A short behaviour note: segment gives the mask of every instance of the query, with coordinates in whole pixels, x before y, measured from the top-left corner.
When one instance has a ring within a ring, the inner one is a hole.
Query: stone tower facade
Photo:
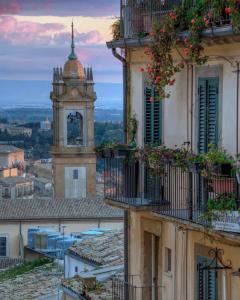
[[[96,196],[96,158],[94,150],[94,103],[96,99],[96,94],[94,90],[93,73],[91,68],[83,68],[74,51],[74,32],[72,23],[72,37],[71,52],[63,68],[54,68],[53,73],[53,89],[50,96],[52,101],[53,111],[53,145],[52,149],[53,163],[54,198],[75,198],[77,199]]]

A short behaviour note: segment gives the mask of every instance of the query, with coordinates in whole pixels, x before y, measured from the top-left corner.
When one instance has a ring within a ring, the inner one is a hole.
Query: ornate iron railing
[[[151,168],[138,160],[119,157],[104,158],[105,163],[104,180],[104,190],[105,198],[112,200],[124,206],[143,207],[149,207],[157,213],[195,222],[200,224],[207,223],[211,215],[209,213],[209,205],[216,205],[216,210],[213,206],[211,211],[226,209],[224,206],[230,203],[236,212],[235,216],[225,215],[225,222],[227,222],[228,216],[231,221],[235,218],[235,220],[240,219],[240,213],[236,211],[240,207],[239,186],[236,177],[219,175],[215,174],[210,179],[202,176],[200,171],[187,168],[184,169],[170,162],[166,162],[158,168]],[[219,223],[214,222],[217,227],[221,226],[221,213],[216,214]],[[218,203],[222,203],[222,207],[219,208]],[[240,231],[240,225],[238,230],[236,226],[236,232]]]
[[[112,299],[115,300],[135,300],[154,299],[158,299],[158,296],[160,292],[160,286],[152,285],[147,285],[145,286],[136,284],[135,276],[129,276],[129,278],[128,282],[125,282],[122,277],[123,276],[114,276],[112,280]]]
[[[128,38],[141,37],[145,34],[150,33],[152,25],[156,20],[160,20],[165,14],[172,10],[174,6],[180,6],[184,4],[184,0],[121,0],[121,32],[123,37]],[[211,25],[216,26],[222,26],[230,23],[229,15],[228,15],[223,11],[221,16],[217,22],[212,20]],[[195,1],[192,1],[191,7],[193,6]],[[211,9],[211,2],[209,5]]]

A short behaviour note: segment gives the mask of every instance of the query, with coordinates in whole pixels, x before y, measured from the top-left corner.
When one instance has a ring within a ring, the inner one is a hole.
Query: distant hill
[[[15,107],[13,108],[0,108],[0,119],[7,119],[8,122],[13,123],[21,124],[28,123],[34,123],[39,122],[45,120],[45,119],[47,115],[49,120],[52,120],[52,109],[50,108],[45,108],[39,107],[41,108],[27,107],[28,108],[20,107]],[[96,122],[114,122],[121,123],[122,121],[122,110],[120,109],[108,109],[96,108],[95,111],[95,118],[94,118]]]
[[[49,96],[51,89],[51,83],[47,81],[5,80],[0,80],[0,106],[3,108],[19,108],[23,107],[42,108],[51,108],[51,102]],[[96,108],[107,109],[122,109],[122,85],[113,83],[96,83],[95,88],[98,98],[96,102]]]

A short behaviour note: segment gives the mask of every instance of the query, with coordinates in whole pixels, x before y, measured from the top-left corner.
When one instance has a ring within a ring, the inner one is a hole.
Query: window
[[[77,275],[78,271],[78,266],[75,266],[75,272]]]
[[[7,237],[5,236],[0,236],[0,257],[6,257],[7,255]]]
[[[198,85],[198,118],[199,122],[198,129],[198,149],[199,153],[204,153],[208,151],[208,144],[218,144],[218,95],[219,79],[216,77],[208,78],[199,78]]]
[[[204,299],[211,300],[217,300],[218,298],[218,282],[217,271],[212,268],[208,268],[205,266],[209,266],[213,260],[203,256],[198,256],[197,259],[197,300],[206,300]]]
[[[171,249],[167,248],[165,248],[165,272],[171,272],[172,270],[172,263],[171,258],[172,260],[172,253]]]
[[[154,87],[148,88],[148,86],[145,90],[145,114],[144,118],[145,128],[145,133],[144,140],[145,144],[156,145],[158,145],[162,143],[162,101],[158,100],[151,102],[151,97],[153,97],[157,95],[157,93],[154,89]]]
[[[76,169],[74,170],[73,171],[73,178],[74,180],[78,180],[78,170]]]
[[[82,115],[78,112],[71,112],[67,117],[67,144],[70,145],[82,145],[83,143],[83,119]]]

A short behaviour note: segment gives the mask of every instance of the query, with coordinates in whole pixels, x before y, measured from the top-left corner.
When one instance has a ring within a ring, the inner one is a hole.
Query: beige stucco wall
[[[2,235],[7,236],[7,255],[10,257],[18,257],[20,252],[19,243],[20,232],[22,234],[24,246],[27,245],[27,237],[28,229],[34,227],[48,227],[52,228],[57,231],[62,231],[62,225],[66,226],[64,229],[65,235],[70,234],[75,232],[75,233],[98,227],[103,228],[110,228],[114,229],[122,227],[122,221],[112,221],[90,220],[63,221],[59,220],[42,220],[40,221],[32,221],[12,222],[10,221],[0,222],[0,236]]]
[[[0,156],[0,166],[3,167],[12,167],[12,165],[18,162],[23,163],[24,163],[24,152],[23,150],[21,151],[14,152],[8,153],[1,153]]]
[[[86,167],[86,197],[96,197],[96,158],[94,154],[91,157],[90,154],[85,157],[80,155],[78,156],[76,153],[76,157],[54,157],[53,162],[53,166],[54,188],[54,197],[59,198],[66,198],[65,189],[65,184],[68,182],[65,182],[65,167]]]
[[[212,69],[217,69],[220,80],[219,99],[219,111],[220,115],[219,126],[219,143],[234,155],[236,152],[236,93],[237,86],[236,64],[236,55],[240,56],[240,45],[236,43],[229,45],[218,45],[210,47],[206,47],[205,52],[209,56],[209,60],[205,66],[201,67],[197,66],[193,66],[193,85],[191,81],[191,66],[186,67],[179,73],[175,77],[176,81],[175,85],[171,88],[171,97],[163,102],[163,142],[169,146],[180,145],[185,142],[190,141],[191,137],[191,129],[193,134],[193,148],[197,149],[197,115],[196,111],[197,95],[196,82],[197,84],[197,78],[202,76],[207,77],[213,74]],[[146,67],[147,59],[143,52],[143,48],[139,47],[128,51],[128,61],[130,66],[129,85],[129,90],[131,113],[136,115],[139,122],[137,141],[139,145],[143,145],[143,136],[144,132],[143,128],[144,88],[146,73],[142,73],[140,70],[141,67]],[[191,111],[191,94],[193,94],[193,103]],[[180,61],[180,57],[176,56],[175,59]],[[191,114],[192,116],[192,129],[191,126]],[[228,60],[234,63],[230,64]]]
[[[224,299],[234,300],[239,298],[240,292],[239,277],[232,276],[232,272],[237,271],[240,265],[240,241],[237,243],[223,238],[219,241],[216,234],[215,239],[201,232],[195,228],[156,217],[150,212],[132,212],[130,214],[130,224],[129,228],[130,234],[130,242],[129,247],[130,251],[129,258],[130,267],[129,274],[138,276],[133,280],[136,285],[147,285],[145,273],[151,268],[149,261],[149,256],[151,256],[151,245],[144,243],[144,239],[146,232],[151,233],[159,238],[158,263],[158,273],[159,299],[169,300],[178,299],[186,299],[186,290],[187,292],[187,299],[196,299],[195,293],[197,288],[196,283],[196,259],[197,255],[208,256],[208,251],[213,248],[219,248],[224,250],[223,261],[231,260],[232,268],[225,272],[219,273],[219,300]],[[166,272],[166,265],[165,248],[171,249],[172,253],[172,265],[171,272]],[[227,298],[223,298],[224,292]],[[226,273],[226,280],[223,278]],[[146,262],[143,260],[147,260],[147,269]]]

